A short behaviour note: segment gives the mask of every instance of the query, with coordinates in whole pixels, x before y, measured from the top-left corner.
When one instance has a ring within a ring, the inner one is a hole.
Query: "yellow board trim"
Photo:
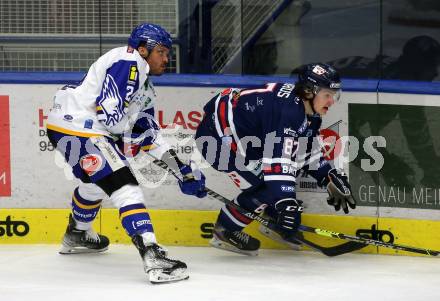
[[[94,137],[103,136],[105,135],[94,133],[90,133],[84,132],[74,131],[57,126],[49,124],[47,124],[47,129],[48,129],[62,133],[74,136],[85,137]]]
[[[433,250],[440,250],[440,236],[436,235],[440,230],[440,221],[419,220],[367,217],[327,215],[317,215],[303,214],[303,223],[308,226],[351,235],[356,235],[357,229],[372,229],[373,224],[379,230],[392,232],[394,236],[394,243]],[[60,244],[68,222],[69,209],[0,209],[0,244]],[[217,218],[218,211],[184,210],[148,210],[159,242],[165,245],[194,246],[208,246],[209,240],[212,236],[212,227]],[[95,230],[109,237],[112,244],[132,244],[130,239],[121,225],[118,209],[104,208],[99,213],[93,225]],[[253,222],[245,231],[261,240],[262,248],[277,249],[287,249],[287,248],[262,236],[258,231],[259,223]],[[357,252],[364,253],[422,256],[418,254],[385,248],[369,246]],[[344,240],[321,236],[311,233],[304,233],[306,238],[321,245],[330,246],[344,243]]]

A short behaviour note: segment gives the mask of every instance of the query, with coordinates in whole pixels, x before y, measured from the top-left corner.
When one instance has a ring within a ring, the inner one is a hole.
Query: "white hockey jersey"
[[[64,134],[86,137],[101,135],[112,137],[118,136],[131,131],[135,126],[137,133],[144,132],[154,140],[157,136],[159,129],[154,119],[154,105],[156,97],[156,93],[148,76],[149,66],[136,50],[126,46],[113,49],[102,56],[92,65],[83,80],[76,86],[69,85],[62,88],[56,93],[53,106],[48,117],[47,128]],[[135,140],[144,139],[138,133]]]

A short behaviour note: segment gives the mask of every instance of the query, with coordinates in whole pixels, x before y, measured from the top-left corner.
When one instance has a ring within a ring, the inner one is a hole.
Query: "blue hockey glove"
[[[356,209],[356,201],[353,196],[351,191],[351,187],[348,181],[347,177],[344,172],[339,172],[335,169],[331,169],[328,173],[328,180],[327,189],[329,196],[327,200],[327,204],[334,206],[336,211],[338,211],[342,208],[345,214],[348,214],[349,211],[348,206],[352,209]]]
[[[183,179],[178,181],[180,189],[181,189],[182,193],[189,195],[193,195],[199,198],[204,198],[207,194],[205,187],[205,177],[201,171],[197,167],[195,163],[191,161],[191,166],[187,165],[183,165],[180,169]]]
[[[298,200],[291,198],[288,198],[279,200],[275,204],[275,208],[278,214],[277,220],[276,222],[280,229],[287,233],[292,234],[298,231],[298,227],[300,226],[301,222],[301,216],[303,209],[302,202]]]

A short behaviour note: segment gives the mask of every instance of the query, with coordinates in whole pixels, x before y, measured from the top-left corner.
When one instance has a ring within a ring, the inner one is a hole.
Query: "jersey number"
[[[298,141],[292,138],[285,138],[284,141],[283,152],[284,154],[293,158],[296,154],[298,150]]]

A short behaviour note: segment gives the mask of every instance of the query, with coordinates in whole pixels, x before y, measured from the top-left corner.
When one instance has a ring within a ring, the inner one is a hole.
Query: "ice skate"
[[[144,270],[149,281],[154,284],[174,282],[188,279],[187,266],[184,262],[167,258],[167,251],[162,247],[155,243],[145,243],[141,235],[136,235],[132,237],[132,241],[139,251],[144,264]]]
[[[260,224],[259,228],[259,232],[270,239],[279,243],[288,245],[291,248],[295,250],[301,250],[302,243],[294,238],[294,235],[293,235],[286,237],[282,237],[277,231],[273,230],[268,227],[263,225],[264,224]],[[301,233],[297,233],[297,235],[302,235]]]
[[[108,249],[109,239],[105,236],[97,234],[93,229],[85,230],[79,230],[75,228],[76,222],[70,213],[69,218],[69,223],[63,238],[61,251],[60,249],[59,253],[62,254],[95,253],[102,252]]]
[[[258,251],[260,246],[260,241],[254,238],[246,233],[242,231],[229,231],[217,223],[214,228],[213,234],[213,238],[209,242],[211,246],[221,249],[247,255],[254,256],[258,255]]]

